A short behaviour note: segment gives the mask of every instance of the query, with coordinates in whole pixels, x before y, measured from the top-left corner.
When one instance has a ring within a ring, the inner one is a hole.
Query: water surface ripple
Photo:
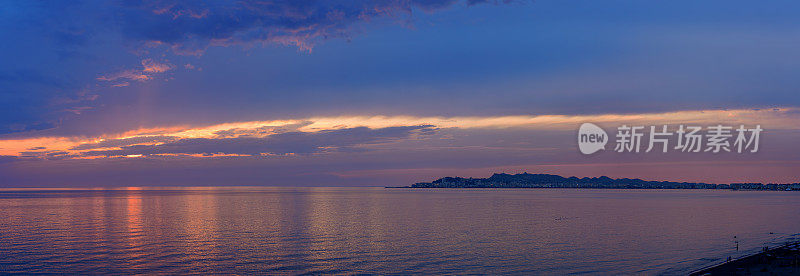
[[[0,190],[0,272],[151,274],[211,273],[272,274],[332,273],[337,274],[379,273],[384,274],[436,273],[459,274],[561,274],[584,273],[617,274],[623,273],[684,274],[692,269],[717,262],[729,255],[734,257],[798,237],[800,230],[800,192],[655,190],[524,189],[425,189],[222,187],[218,188],[140,188],[101,190]]]

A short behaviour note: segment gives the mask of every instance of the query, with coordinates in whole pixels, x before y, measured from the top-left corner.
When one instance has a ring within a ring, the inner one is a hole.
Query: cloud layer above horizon
[[[636,159],[582,159],[565,140],[581,122],[661,124],[760,124],[783,135],[767,152],[750,161],[727,156],[717,162],[740,162],[707,177],[700,173],[682,179],[728,179],[726,172],[756,161],[782,181],[794,176],[782,166],[800,161],[794,146],[785,140],[798,132],[800,56],[795,48],[800,42],[799,3],[785,0],[755,5],[747,1],[672,1],[668,3],[620,1],[489,1],[485,0],[265,1],[200,1],[154,0],[140,1],[31,1],[4,3],[0,9],[0,32],[7,42],[0,46],[0,172],[19,185],[33,185],[81,171],[78,167],[101,164],[108,175],[84,173],[99,184],[126,165],[133,172],[153,171],[153,161],[171,168],[212,167],[221,162],[237,168],[268,168],[277,175],[334,184],[361,174],[365,184],[380,171],[405,180],[402,175],[436,174],[431,159],[440,171],[482,173],[494,168],[539,168],[549,165],[636,163]],[[629,173],[637,176],[690,167],[689,162],[707,162],[705,169],[717,166],[707,157],[683,161],[667,157],[643,160],[654,165]],[[234,169],[220,175],[260,174]],[[182,180],[162,171],[163,182]],[[583,167],[568,171],[584,175],[594,171]],[[50,172],[31,178],[30,171]],[[611,168],[619,176],[627,176],[623,170]],[[680,165],[660,166],[661,161]]]

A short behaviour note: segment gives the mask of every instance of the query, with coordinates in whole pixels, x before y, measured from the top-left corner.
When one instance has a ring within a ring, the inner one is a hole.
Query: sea
[[[729,256],[735,258],[800,239],[800,192],[788,191],[560,189],[419,189],[368,187],[133,187],[86,189],[0,189],[0,273],[113,274],[256,274],[279,275],[318,274],[380,274],[384,275],[433,274],[504,274],[511,275],[618,274],[683,275],[697,269],[722,262]]]

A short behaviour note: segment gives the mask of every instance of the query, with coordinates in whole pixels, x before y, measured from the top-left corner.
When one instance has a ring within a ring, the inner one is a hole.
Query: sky
[[[210,186],[251,185],[290,186],[399,186],[446,176],[486,177],[494,173],[547,173],[584,177],[603,176],[715,183],[746,182],[800,183],[800,77],[800,22],[798,1],[550,1],[412,0],[340,1],[154,1],[7,1],[0,4],[0,128],[0,187]],[[586,156],[577,150],[577,128],[586,121],[600,125],[613,137],[620,125],[662,126],[699,125],[762,126],[760,149],[754,153],[722,152],[616,153],[611,143],[605,151]]]

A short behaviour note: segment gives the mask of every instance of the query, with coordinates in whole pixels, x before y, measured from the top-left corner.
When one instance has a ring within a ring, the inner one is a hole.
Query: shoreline
[[[761,252],[745,256],[702,268],[688,274],[692,276],[709,275],[800,275],[800,241],[794,241],[772,249],[765,247]]]
[[[639,188],[611,187],[424,187],[402,186],[384,186],[383,189],[583,189],[606,190],[714,190],[737,191],[759,191],[796,192],[800,190],[779,190],[757,189],[743,189],[721,188]]]

